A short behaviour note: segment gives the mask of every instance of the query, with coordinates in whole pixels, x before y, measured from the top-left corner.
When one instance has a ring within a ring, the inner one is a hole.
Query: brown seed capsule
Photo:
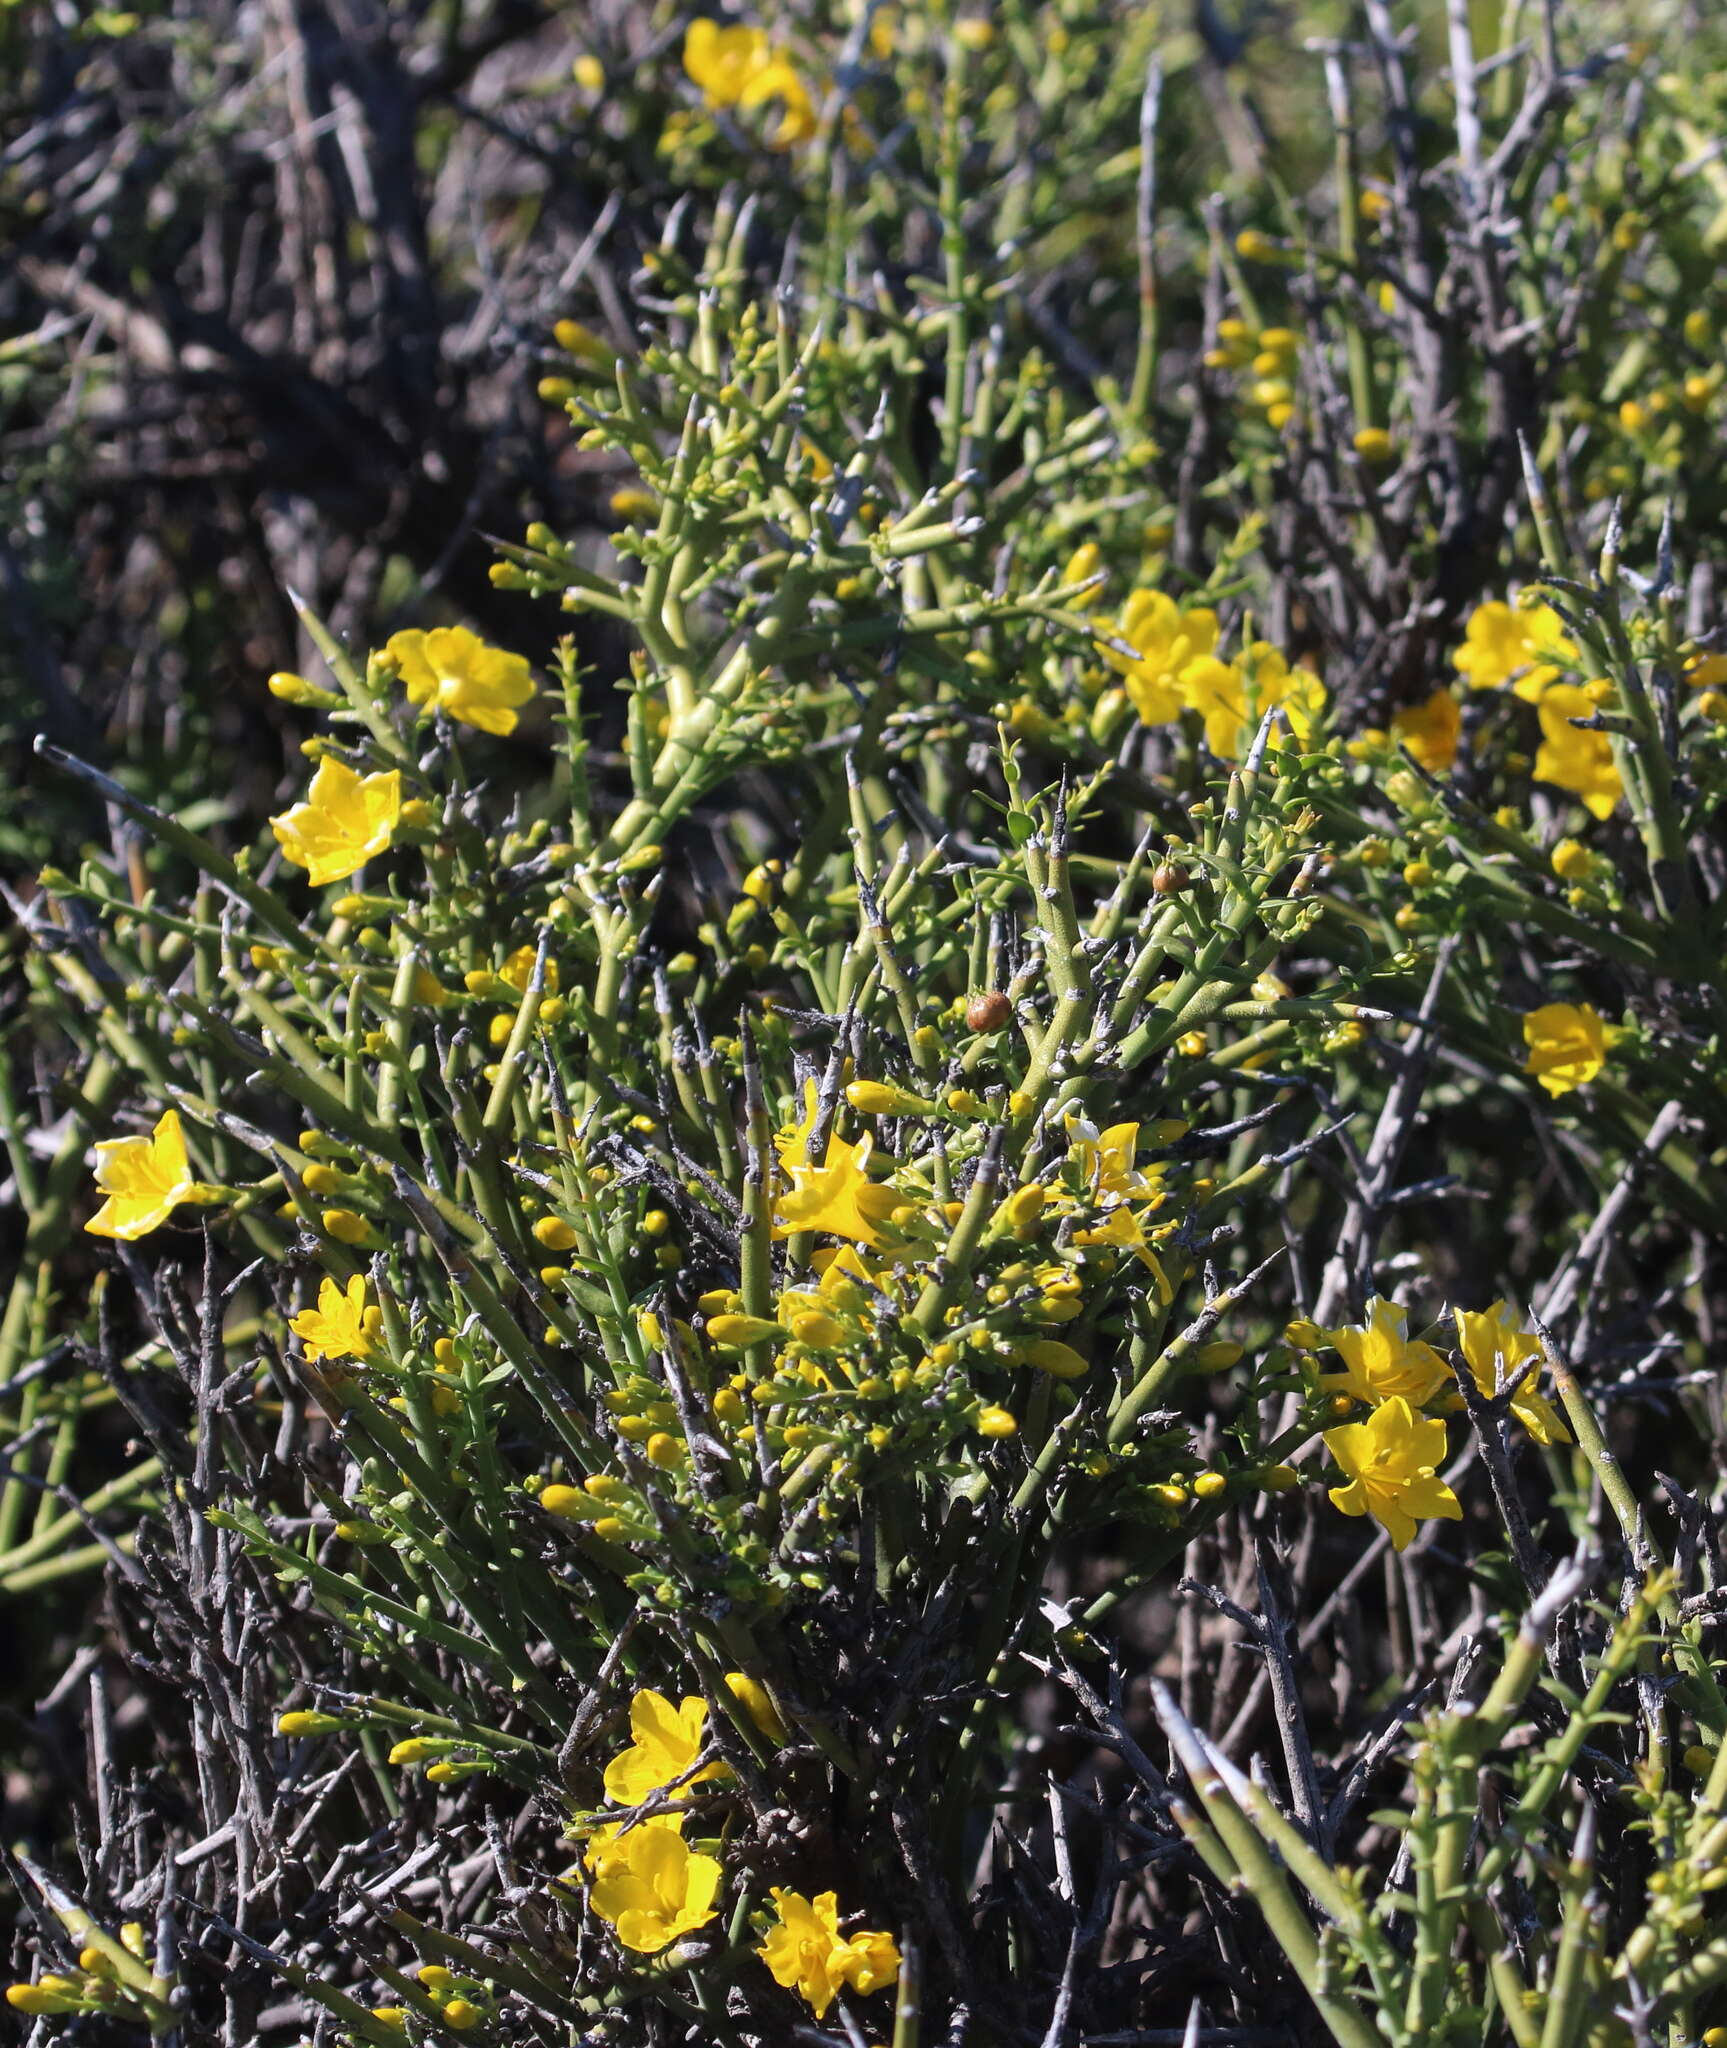
[[[1186,870],[1176,863],[1166,862],[1159,865],[1152,874],[1152,886],[1158,894],[1172,894],[1185,890],[1190,884],[1190,878]]]
[[[988,1034],[1001,1031],[1011,1019],[1012,1007],[1006,995],[993,989],[974,998],[967,1008],[965,1019],[968,1029],[977,1034]]]

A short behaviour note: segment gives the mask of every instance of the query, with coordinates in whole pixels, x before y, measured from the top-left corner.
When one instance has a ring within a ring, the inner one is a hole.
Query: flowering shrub
[[[1723,1096],[1719,804],[1727,783],[1710,537],[1721,460],[1656,423],[1713,414],[1714,78],[1566,22],[1479,56],[1454,9],[1445,78],[1370,4],[1366,48],[1314,46],[1334,150],[1315,172],[1312,99],[1274,144],[1215,51],[1105,10],[1050,4],[984,17],[894,11],[632,24],[631,82],[594,122],[640,267],[546,329],[546,426],[615,484],[604,545],[536,521],[496,543],[492,587],[520,607],[511,647],[456,619],[346,637],[297,600],[306,658],[251,685],[302,721],[277,812],[228,830],[44,741],[41,770],[97,795],[126,831],[44,870],[19,908],[37,1097],[0,1103],[27,1235],[0,1342],[11,1475],[0,1492],[0,1592],[110,1579],[89,1722],[98,1818],[25,1844],[16,2010],[102,2038],[597,2043],[1308,2039],[1565,2044],[1711,2040],[1727,2018],[1727,1938],[1713,1912],[1727,1790],[1727,1705],[1714,1652]],[[1214,201],[1174,76],[1217,90],[1233,178]],[[162,1722],[155,1753],[115,1807],[113,1689]],[[562,59],[586,93],[625,52]]]

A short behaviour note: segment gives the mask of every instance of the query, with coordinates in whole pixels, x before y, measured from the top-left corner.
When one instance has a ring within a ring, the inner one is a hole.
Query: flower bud
[[[332,1208],[322,1212],[321,1225],[326,1234],[352,1247],[366,1244],[372,1237],[371,1226],[363,1216],[348,1208]]]
[[[758,1681],[741,1672],[726,1673],[724,1683],[761,1733],[774,1743],[784,1745],[789,1739],[789,1732],[765,1687]]]
[[[293,672],[276,672],[267,677],[267,689],[274,697],[298,707],[328,711],[338,708],[343,701],[339,695],[311,683],[303,677]]]
[[[1045,1338],[1021,1346],[1019,1355],[1028,1363],[1058,1379],[1071,1380],[1082,1376],[1089,1368],[1089,1361],[1072,1347],[1058,1340]]]
[[[276,1733],[291,1738],[311,1737],[331,1733],[350,1724],[341,1717],[316,1710],[286,1711],[277,1717]]]
[[[777,1321],[745,1314],[728,1313],[711,1318],[707,1325],[707,1334],[714,1343],[725,1349],[742,1349],[761,1342],[782,1339],[787,1333]]]
[[[848,1103],[860,1113],[882,1115],[911,1115],[932,1113],[934,1104],[894,1084],[860,1080],[847,1085],[845,1092]]]

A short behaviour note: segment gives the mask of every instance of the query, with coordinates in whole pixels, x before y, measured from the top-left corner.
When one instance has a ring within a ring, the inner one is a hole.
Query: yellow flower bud
[[[8,1987],[5,1995],[9,2006],[14,2010],[31,2016],[60,2015],[80,2010],[82,2002],[77,1985],[70,1980],[55,1976],[44,1976],[37,1984],[18,1983]]]
[[[442,2020],[457,2031],[466,2031],[479,2024],[485,2016],[480,2008],[465,1998],[458,1997],[447,2001],[442,2010]]]
[[[1634,399],[1627,398],[1618,406],[1618,418],[1622,429],[1628,433],[1640,432],[1648,423],[1648,414],[1644,406]]]
[[[549,1513],[561,1519],[577,1521],[589,1518],[592,1512],[592,1504],[588,1495],[576,1488],[564,1485],[543,1486],[537,1497],[539,1505]]]
[[[782,1339],[786,1333],[779,1323],[765,1318],[741,1314],[723,1314],[708,1320],[707,1334],[714,1343],[725,1349],[742,1349],[764,1341]]]
[[[355,1211],[345,1208],[330,1208],[321,1214],[322,1229],[330,1236],[345,1244],[356,1246],[366,1243],[372,1235],[370,1226],[366,1219]]]
[[[934,1106],[924,1099],[896,1085],[862,1080],[850,1082],[845,1090],[847,1100],[853,1108],[864,1114],[893,1115],[928,1114]]]
[[[1011,1411],[999,1406],[985,1406],[977,1413],[976,1428],[981,1435],[992,1440],[1004,1440],[1017,1434],[1019,1425]]]
[[[646,1458],[658,1468],[668,1470],[675,1469],[682,1463],[686,1455],[686,1447],[682,1440],[668,1432],[660,1431],[649,1436],[644,1447]]]
[[[994,24],[985,18],[967,17],[955,23],[953,33],[956,41],[968,50],[977,53],[984,51],[992,46],[996,35]]]
[[[1192,1030],[1179,1035],[1175,1042],[1175,1050],[1184,1057],[1197,1058],[1204,1056],[1208,1049],[1208,1042],[1205,1032],[1201,1030]]]
[[[1257,229],[1246,229],[1237,234],[1235,246],[1238,253],[1245,259],[1252,261],[1275,261],[1280,253],[1270,238]]]
[[[1082,1376],[1089,1368],[1089,1361],[1070,1346],[1058,1340],[1046,1338],[1033,1341],[1020,1347],[1020,1354],[1026,1362],[1058,1379],[1069,1380]]]
[[[1224,1473],[1208,1469],[1197,1474],[1192,1483],[1194,1496],[1203,1501],[1218,1499],[1228,1491],[1228,1479]]]
[[[1569,882],[1581,882],[1592,876],[1597,864],[1595,855],[1575,839],[1565,838],[1556,843],[1551,855],[1551,864],[1556,875]]]
[[[337,694],[313,684],[303,677],[294,672],[275,672],[267,678],[267,688],[269,693],[280,700],[302,708],[327,710],[336,708],[344,701]]]
[[[1047,1191],[1041,1184],[1031,1183],[1017,1188],[1007,1198],[1003,1206],[1009,1228],[1018,1236],[1027,1236],[1035,1230],[1047,1199]]]
[[[762,1734],[775,1744],[784,1745],[789,1739],[789,1732],[764,1686],[743,1672],[725,1673],[726,1686]]]
[[[316,1710],[286,1711],[277,1717],[276,1732],[286,1737],[297,1738],[311,1737],[332,1732],[348,1725],[341,1717]]]
[[[1269,1493],[1282,1493],[1291,1490],[1300,1483],[1299,1473],[1289,1464],[1277,1464],[1261,1470],[1257,1476],[1261,1488]]]
[[[553,333],[557,344],[567,352],[602,367],[609,367],[616,359],[616,352],[598,335],[581,323],[565,317],[554,324]],[[576,59],[577,64],[588,63],[597,65],[597,60],[590,58]]]
[[[544,1249],[555,1252],[568,1251],[578,1243],[578,1234],[573,1227],[559,1217],[548,1215],[536,1220],[531,1229],[531,1234]]]
[[[394,1766],[412,1765],[436,1757],[439,1747],[435,1740],[422,1737],[406,1738],[395,1744],[389,1752],[387,1761]]]

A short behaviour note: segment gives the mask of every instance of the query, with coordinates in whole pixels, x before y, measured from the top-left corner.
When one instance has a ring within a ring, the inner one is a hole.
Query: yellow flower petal
[[[85,1226],[86,1233],[132,1241],[159,1227],[178,1203],[197,1198],[197,1184],[192,1177],[178,1112],[169,1109],[159,1118],[150,1135],[102,1141],[96,1145],[95,1181],[107,1199]]]

